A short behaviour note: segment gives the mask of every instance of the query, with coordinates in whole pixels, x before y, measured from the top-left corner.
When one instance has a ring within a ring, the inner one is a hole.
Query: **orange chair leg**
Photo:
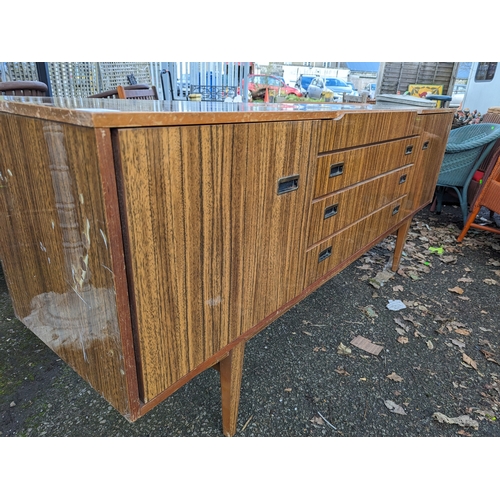
[[[457,242],[462,242],[463,239],[467,233],[480,210],[481,206],[479,204],[478,206],[474,208],[472,212],[470,214],[462,231],[458,237],[457,238]]]

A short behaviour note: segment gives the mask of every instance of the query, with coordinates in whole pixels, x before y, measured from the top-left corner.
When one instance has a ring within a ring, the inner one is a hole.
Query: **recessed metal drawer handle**
[[[402,184],[406,182],[407,178],[407,174],[403,175],[400,177],[399,184]]]
[[[400,205],[399,205],[395,207],[392,212],[392,215],[396,215],[399,211],[400,209]]]
[[[331,246],[319,253],[318,262],[321,262],[331,256],[332,252],[332,246]]]
[[[338,204],[334,204],[326,208],[324,214],[324,219],[326,219],[335,215],[338,213]]]
[[[423,150],[428,149],[430,143],[431,142],[427,141],[423,143],[423,147],[422,148]]]
[[[279,195],[287,193],[298,189],[299,175],[293,175],[279,179],[278,184],[277,194]]]
[[[329,176],[330,178],[333,177],[338,176],[343,174],[343,170],[344,164],[343,162],[339,163],[333,164],[330,166],[330,172]]]
[[[406,155],[411,154],[413,151],[413,145],[409,145],[411,146],[407,146],[405,152]]]

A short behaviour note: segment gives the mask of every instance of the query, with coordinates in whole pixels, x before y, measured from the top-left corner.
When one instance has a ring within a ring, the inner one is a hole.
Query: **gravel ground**
[[[500,436],[500,355],[498,298],[500,281],[500,236],[472,230],[462,245],[454,240],[460,231],[460,217],[458,207],[445,207],[440,217],[430,214],[426,208],[414,220],[399,273],[387,273],[394,240],[389,237],[248,342],[246,347],[237,437],[267,436],[278,437],[383,437]],[[129,423],[14,317],[4,277],[0,274],[0,436],[221,436],[220,386],[217,371],[208,369],[135,423]],[[371,354],[350,343],[358,335],[383,348],[378,355]],[[404,310],[392,311],[386,307],[390,300],[401,300],[406,306]],[[441,255],[428,251],[429,247],[444,248]]]

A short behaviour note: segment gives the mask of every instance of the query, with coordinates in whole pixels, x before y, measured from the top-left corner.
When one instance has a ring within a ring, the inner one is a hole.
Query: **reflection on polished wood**
[[[0,99],[0,256],[17,317],[70,365],[130,421],[140,417],[202,371],[217,365],[221,378],[223,433],[230,436],[236,432],[244,343],[390,233],[398,233],[392,269],[397,269],[413,215],[431,200],[453,115],[451,111],[392,106],[384,109],[373,105],[275,106],[228,105],[223,103],[109,102],[84,99]]]

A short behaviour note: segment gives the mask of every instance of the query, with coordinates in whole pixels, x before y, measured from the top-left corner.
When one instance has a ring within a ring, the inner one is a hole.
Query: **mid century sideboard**
[[[137,419],[202,371],[214,366],[221,371],[223,434],[235,434],[245,342],[388,235],[397,234],[392,266],[397,269],[412,216],[431,201],[453,116],[451,110],[422,108],[405,105],[303,104],[252,104],[3,97],[0,101],[0,256],[16,316],[131,422]]]

